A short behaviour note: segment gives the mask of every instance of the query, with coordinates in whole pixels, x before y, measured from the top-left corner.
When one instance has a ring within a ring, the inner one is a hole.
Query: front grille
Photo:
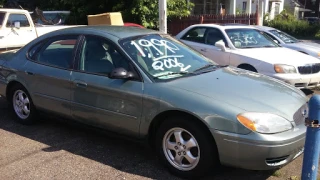
[[[294,123],[295,121],[296,126],[301,124],[305,122],[305,119],[308,115],[308,104],[305,104],[301,107],[294,113],[293,117]]]
[[[318,64],[312,64],[303,66],[299,66],[298,69],[299,73],[302,74],[311,74],[318,73],[320,70],[320,63],[316,63]]]

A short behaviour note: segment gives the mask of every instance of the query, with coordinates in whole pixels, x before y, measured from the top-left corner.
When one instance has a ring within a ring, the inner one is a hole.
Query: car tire
[[[19,84],[15,84],[10,90],[10,101],[12,113],[15,115],[15,120],[20,123],[26,125],[30,125],[35,123],[36,121],[36,110],[34,106],[31,98],[29,94],[25,88],[21,85]]]
[[[168,168],[171,173],[177,176],[185,178],[198,178],[206,175],[209,171],[213,172],[220,167],[220,161],[219,163],[218,153],[214,139],[210,137],[210,133],[206,133],[206,130],[193,121],[195,119],[184,117],[173,117],[169,118],[161,124],[157,132],[156,137],[156,149],[161,162]]]

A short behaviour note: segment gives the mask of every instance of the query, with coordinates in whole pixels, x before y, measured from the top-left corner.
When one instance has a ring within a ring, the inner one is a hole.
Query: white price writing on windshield
[[[156,46],[163,47],[168,50],[172,52],[172,53],[176,53],[174,52],[180,49],[172,43],[168,41],[164,40],[150,39],[152,40],[140,39],[138,42],[138,44],[134,41],[131,42],[131,45],[134,45],[138,50],[143,57],[145,57],[146,56],[142,49],[141,50],[140,46],[145,47],[147,47],[155,49],[159,54],[160,55],[164,55],[162,51]]]
[[[168,59],[163,59],[163,62],[162,60],[158,60],[152,63],[152,67],[156,70],[162,70],[163,72],[164,68],[164,67],[168,69],[178,67],[180,67],[180,71],[187,71],[191,66],[189,65],[185,67],[186,66],[182,63],[178,62],[178,59],[176,58],[170,59],[172,58],[166,58]]]

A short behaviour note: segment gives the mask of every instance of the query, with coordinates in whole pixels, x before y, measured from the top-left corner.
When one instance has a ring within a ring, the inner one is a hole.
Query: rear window
[[[4,25],[3,24],[4,19],[5,15],[5,13],[1,12],[0,13],[0,26]]]

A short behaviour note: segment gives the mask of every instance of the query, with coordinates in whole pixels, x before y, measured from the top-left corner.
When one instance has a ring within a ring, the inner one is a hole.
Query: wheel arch
[[[252,65],[247,63],[241,63],[243,64],[239,64],[237,67],[237,68],[248,67],[252,68],[257,72],[258,72],[256,68]]]
[[[7,84],[6,91],[6,98],[10,103],[10,99],[9,99],[11,95],[10,89],[16,85],[18,84],[24,87],[25,88],[27,87],[22,83],[16,80],[12,80]],[[28,91],[27,93],[29,93]]]
[[[168,117],[179,116],[187,117],[187,119],[191,119],[201,128],[202,128],[205,133],[214,141],[215,141],[213,136],[210,131],[208,126],[205,122],[195,115],[184,111],[178,110],[168,110],[160,113],[154,117],[149,126],[148,133],[148,143],[153,149],[155,144],[154,145],[153,141],[155,138],[156,133],[157,129],[161,126],[162,123],[166,121]]]

